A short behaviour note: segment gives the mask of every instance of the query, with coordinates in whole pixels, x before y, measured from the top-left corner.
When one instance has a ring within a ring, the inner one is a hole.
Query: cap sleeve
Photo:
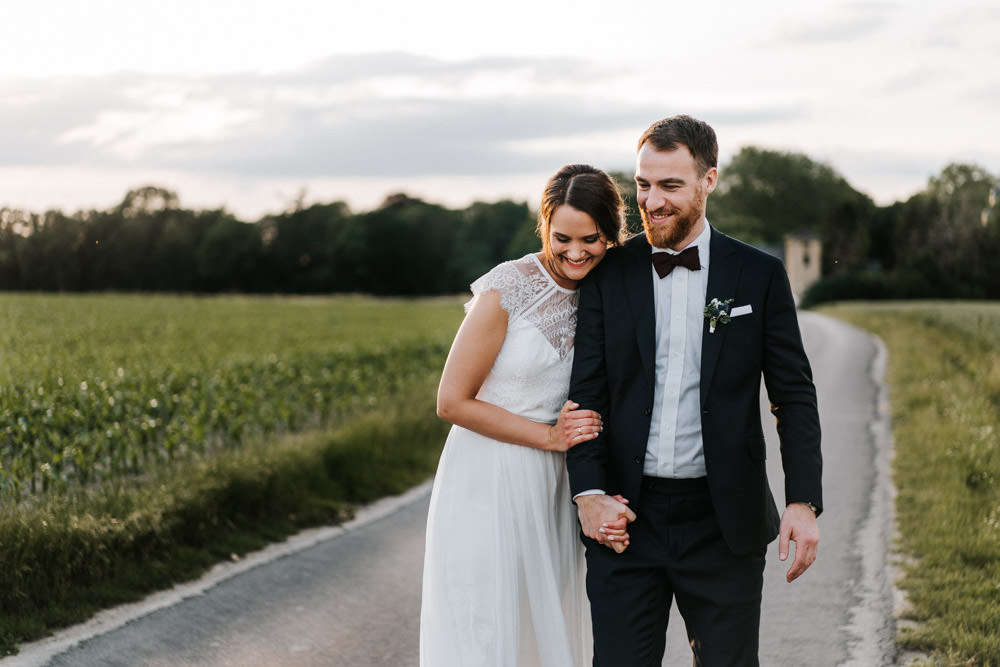
[[[500,305],[508,314],[512,318],[517,317],[531,301],[531,284],[523,269],[523,261],[513,260],[498,265],[469,285],[474,296],[489,291],[497,291],[500,295]],[[465,304],[466,313],[471,308],[472,300]]]

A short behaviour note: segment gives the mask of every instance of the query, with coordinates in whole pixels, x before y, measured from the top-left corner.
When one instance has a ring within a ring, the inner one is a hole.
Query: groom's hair
[[[718,145],[716,135],[711,126],[704,122],[687,115],[676,115],[656,122],[649,126],[640,138],[637,147],[637,153],[647,141],[658,151],[673,151],[682,145],[686,147],[694,159],[699,171],[699,176],[703,176],[711,167],[717,167],[718,157]]]

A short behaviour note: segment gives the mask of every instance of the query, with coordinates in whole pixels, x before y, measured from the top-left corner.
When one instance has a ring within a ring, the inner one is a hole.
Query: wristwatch
[[[814,515],[818,515],[818,508],[813,503],[806,501],[799,501],[799,504],[802,504],[808,507],[812,511]]]

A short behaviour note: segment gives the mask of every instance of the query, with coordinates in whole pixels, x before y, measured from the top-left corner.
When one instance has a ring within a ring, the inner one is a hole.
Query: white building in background
[[[819,236],[809,233],[801,233],[787,236],[785,240],[784,262],[796,303],[799,303],[810,286],[821,278],[822,253],[822,246]]]

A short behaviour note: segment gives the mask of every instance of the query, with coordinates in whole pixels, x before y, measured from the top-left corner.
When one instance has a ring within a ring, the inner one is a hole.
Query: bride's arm
[[[500,294],[493,289],[481,293],[476,297],[457,334],[450,351],[442,374],[437,397],[437,413],[442,419],[496,440],[546,450],[564,451],[577,444],[593,439],[600,432],[601,421],[598,413],[588,410],[571,410],[576,406],[568,401],[560,412],[558,423],[552,426],[518,416],[504,409],[475,398],[491,369],[505,338],[508,319],[507,312],[500,306]]]

